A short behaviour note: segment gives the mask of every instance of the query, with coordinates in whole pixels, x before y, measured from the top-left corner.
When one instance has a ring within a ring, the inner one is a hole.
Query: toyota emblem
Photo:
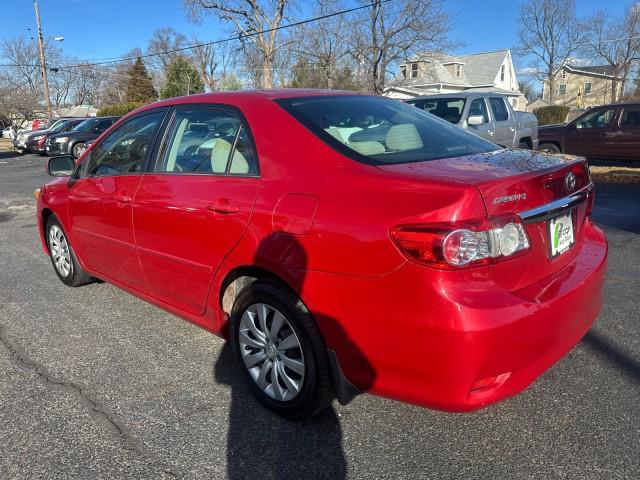
[[[570,192],[574,190],[576,186],[576,177],[574,173],[573,172],[569,172],[565,177],[565,187],[568,192]]]

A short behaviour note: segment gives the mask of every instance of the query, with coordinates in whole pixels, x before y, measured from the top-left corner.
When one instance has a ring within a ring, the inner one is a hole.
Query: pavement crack
[[[107,424],[113,430],[121,440],[123,448],[139,455],[149,462],[160,468],[164,473],[173,478],[178,478],[182,476],[156,456],[146,450],[143,446],[133,435],[122,421],[115,415],[105,409],[81,386],[71,381],[62,380],[54,377],[45,366],[29,357],[21,347],[9,338],[6,327],[0,324],[0,343],[10,352],[13,363],[23,369],[35,373],[45,386],[62,389],[76,396],[89,411],[90,416]],[[0,304],[0,309],[5,306]]]

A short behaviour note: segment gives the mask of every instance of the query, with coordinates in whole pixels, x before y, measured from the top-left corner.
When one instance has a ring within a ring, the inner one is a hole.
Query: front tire
[[[297,296],[269,282],[256,281],[241,292],[235,302],[230,318],[230,339],[237,362],[252,391],[261,403],[271,410],[284,417],[294,419],[303,419],[315,415],[329,406],[334,396],[330,368],[323,339],[309,312]]]
[[[55,271],[62,282],[66,285],[72,287],[78,287],[90,283],[91,279],[84,271],[79,264],[62,227],[56,217],[52,215],[47,222],[46,231],[46,238],[51,260]]]
[[[73,145],[72,150],[72,154],[75,159],[78,159],[82,154],[85,149],[86,148],[84,142],[80,142]]]

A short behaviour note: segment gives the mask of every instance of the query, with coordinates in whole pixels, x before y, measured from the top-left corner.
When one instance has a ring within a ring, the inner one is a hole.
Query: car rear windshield
[[[465,131],[447,122],[407,104],[386,97],[363,96],[328,96],[281,99],[275,101],[317,136],[338,151],[358,161],[375,165],[417,162],[483,153],[496,150],[500,147]]]
[[[439,98],[437,99],[420,99],[406,101],[408,103],[417,107],[427,112],[437,116],[451,123],[457,124],[460,120],[465,104],[465,99],[461,98]]]

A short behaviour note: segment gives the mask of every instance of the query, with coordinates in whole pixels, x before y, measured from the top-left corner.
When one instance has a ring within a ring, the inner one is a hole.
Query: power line
[[[112,57],[100,62],[87,62],[83,65],[103,65],[135,60],[139,58],[147,58],[190,50],[206,46],[220,44],[235,41],[242,41],[243,39],[252,37],[263,34],[295,27],[323,20],[373,7],[375,5],[381,5],[395,0],[381,0],[375,3],[372,3],[319,16],[259,31],[255,31],[245,34],[239,34],[235,36],[209,42],[167,50],[162,52],[150,53],[138,56],[128,57]],[[72,67],[81,66],[84,64],[78,64],[74,65],[63,65],[66,67]]]

